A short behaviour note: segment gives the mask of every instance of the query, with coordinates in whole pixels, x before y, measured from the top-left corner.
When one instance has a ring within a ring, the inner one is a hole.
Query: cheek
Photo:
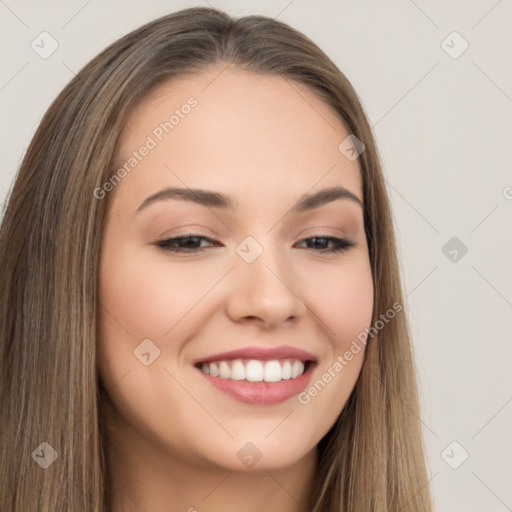
[[[220,271],[216,266],[195,264],[194,268],[185,261],[170,266],[166,258],[142,258],[133,247],[123,245],[122,240],[116,240],[105,247],[100,267],[98,324],[99,322],[98,355],[99,367],[105,383],[113,385],[129,370],[140,371],[142,366],[133,353],[145,339],[149,339],[159,348],[160,354],[151,368],[168,366],[181,356],[181,349],[186,344],[187,334],[198,328],[204,320],[198,314],[202,300],[218,279]]]
[[[101,260],[99,286],[99,329],[98,352],[99,365],[104,381],[113,383],[127,371],[140,366],[132,353],[144,339],[159,340],[163,332],[172,326],[172,315],[175,310],[175,304],[155,299],[160,294],[165,282],[160,275],[160,285],[155,285],[151,278],[151,268],[136,261],[133,249],[123,246],[119,240],[106,245]]]
[[[330,269],[318,270],[307,279],[308,284],[306,293],[310,300],[310,305],[324,330],[326,335],[331,340],[331,347],[338,351],[344,351],[346,346],[366,328],[370,325],[373,311],[374,293],[373,282],[370,265],[368,258],[355,255],[352,259],[348,260],[334,271]]]
[[[165,263],[150,260],[142,261],[134,256],[123,256],[118,259],[113,257],[105,261],[101,274],[100,301],[111,314],[111,318],[105,317],[106,322],[114,320],[127,331],[133,335],[133,342],[138,337],[161,339],[190,309],[193,304],[208,290],[208,284],[217,274],[209,277],[196,271],[189,271],[186,265],[171,272]]]
[[[314,430],[326,433],[340,414],[355,386],[364,360],[365,345],[361,340],[361,333],[371,326],[374,296],[373,282],[369,260],[361,257],[348,260],[345,266],[340,266],[336,273],[316,274],[316,285],[311,287],[309,296],[314,299],[310,305],[318,319],[324,335],[329,341],[315,370],[315,374],[308,388],[298,396],[298,401],[312,417],[316,418]]]

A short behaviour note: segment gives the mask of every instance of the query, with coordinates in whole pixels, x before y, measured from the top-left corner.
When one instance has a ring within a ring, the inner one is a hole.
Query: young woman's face
[[[121,139],[117,154],[122,181],[105,195],[110,204],[101,249],[99,327],[99,365],[101,378],[112,402],[106,422],[131,446],[153,447],[170,460],[237,471],[278,469],[289,466],[315,452],[315,446],[337,419],[355,385],[364,357],[364,350],[349,350],[360,333],[370,326],[373,303],[373,286],[363,219],[362,184],[358,161],[348,158],[337,148],[349,135],[332,110],[304,86],[279,77],[219,68],[164,84],[135,110]],[[305,198],[333,187],[339,190],[304,203]],[[174,195],[168,189],[182,189]]]

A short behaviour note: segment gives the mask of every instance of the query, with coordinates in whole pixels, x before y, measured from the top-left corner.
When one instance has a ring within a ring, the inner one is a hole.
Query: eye
[[[220,244],[211,238],[197,234],[189,234],[189,235],[171,238],[157,242],[155,245],[166,251],[178,253],[196,253],[208,247],[201,246],[201,242],[205,242],[214,246],[220,246]],[[353,241],[343,238],[322,236],[312,237],[303,240],[299,243],[311,243],[307,248],[323,254],[330,253],[340,253],[346,251],[355,245]],[[331,244],[330,248],[327,247]]]
[[[351,248],[351,247],[356,246],[354,242],[345,238],[332,237],[326,236],[319,236],[305,239],[301,242],[312,242],[313,247],[307,247],[313,249],[323,254],[328,253],[333,253],[344,252]],[[329,248],[324,247],[330,243],[334,245]]]
[[[157,242],[156,245],[164,250],[172,252],[183,252],[187,253],[196,252],[205,248],[200,246],[201,241],[206,241],[210,243],[216,244],[215,241],[205,236],[193,234],[189,234],[189,235],[167,239]]]

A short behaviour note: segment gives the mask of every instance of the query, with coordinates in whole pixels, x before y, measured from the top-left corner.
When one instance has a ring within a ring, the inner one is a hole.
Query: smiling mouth
[[[238,401],[253,405],[271,405],[283,402],[299,394],[308,384],[312,377],[313,371],[318,362],[315,354],[287,345],[280,345],[272,348],[260,346],[245,347],[212,355],[195,360],[193,364],[199,375],[216,390]]]
[[[304,361],[293,358],[288,359],[263,360],[253,359],[220,360],[201,363],[197,363],[196,367],[200,369],[205,375],[222,379],[251,382],[262,382],[273,383],[285,380],[292,380],[301,377],[309,368],[312,362],[308,360]]]

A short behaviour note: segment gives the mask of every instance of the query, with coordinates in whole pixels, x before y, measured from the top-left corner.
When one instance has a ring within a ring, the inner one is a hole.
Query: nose
[[[270,329],[285,323],[296,322],[302,316],[307,309],[300,294],[300,281],[294,277],[293,270],[286,260],[283,254],[279,254],[279,249],[275,248],[265,247],[261,255],[253,263],[248,263],[237,255],[234,269],[231,273],[231,281],[227,309],[228,316],[235,322],[252,322],[261,324],[265,329]]]

